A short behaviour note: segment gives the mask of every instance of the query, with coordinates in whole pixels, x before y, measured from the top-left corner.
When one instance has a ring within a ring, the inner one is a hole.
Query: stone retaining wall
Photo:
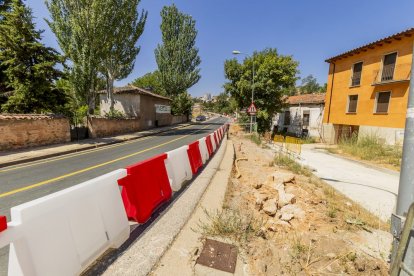
[[[111,119],[96,117],[89,117],[88,120],[89,137],[92,138],[111,136],[120,134],[136,132],[140,130],[140,119]]]
[[[185,115],[181,115],[177,116],[172,116],[171,124],[176,124],[183,123],[187,122],[187,116]]]
[[[0,150],[5,150],[22,148],[36,146],[52,144],[68,142],[70,141],[70,126],[68,118],[62,116],[50,115],[26,114],[0,114]]]

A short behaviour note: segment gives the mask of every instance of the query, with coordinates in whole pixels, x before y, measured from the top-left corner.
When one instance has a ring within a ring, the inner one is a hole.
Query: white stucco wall
[[[129,117],[137,117],[140,113],[140,94],[130,94],[126,93],[124,94],[114,94],[114,98],[115,102],[114,109],[122,112]],[[110,104],[107,98],[107,94],[99,94],[100,102],[100,115],[103,116],[110,111]]]
[[[284,111],[276,115],[274,119],[273,125],[277,125],[279,131],[283,131],[284,128],[287,128],[287,131],[296,135],[301,135],[302,131],[303,113],[309,112],[310,116],[309,121],[309,126],[304,126],[303,129],[308,129],[310,137],[320,138],[322,127],[323,110],[323,106],[317,105],[307,105],[305,106],[292,106],[285,110],[290,110],[290,125],[284,125]]]
[[[404,137],[404,129],[400,128],[377,127],[373,126],[360,126],[359,129],[358,137],[369,136],[373,135],[378,137],[382,140],[387,144],[391,145],[400,144],[402,145]]]

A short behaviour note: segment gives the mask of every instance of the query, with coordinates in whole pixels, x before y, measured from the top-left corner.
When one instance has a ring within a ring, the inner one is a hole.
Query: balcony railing
[[[403,64],[397,64],[387,65],[382,68],[382,70],[376,70],[372,73],[374,73],[374,79],[372,85],[379,85],[396,82],[404,82],[409,81],[410,77],[411,68],[411,64],[410,63],[407,63]]]

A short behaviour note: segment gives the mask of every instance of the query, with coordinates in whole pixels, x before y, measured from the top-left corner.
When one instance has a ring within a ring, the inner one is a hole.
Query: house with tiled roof
[[[313,137],[319,139],[321,135],[322,121],[324,109],[325,93],[315,93],[311,94],[305,94],[290,96],[285,99],[286,108],[276,115],[274,119],[274,131],[281,132],[300,137],[305,136]]]
[[[325,111],[323,121],[323,139],[329,143],[337,143],[341,138],[353,135],[363,136],[374,135],[389,144],[402,143],[404,132],[412,58],[414,35],[414,28],[412,28],[364,45],[327,59],[326,61],[329,65]]]
[[[162,126],[171,124],[171,99],[157,94],[151,91],[131,85],[126,85],[128,86],[114,88],[114,109],[130,118],[134,118],[140,121],[140,129],[146,129],[158,126]],[[110,102],[108,98],[106,90],[98,91],[100,103],[100,115],[103,116],[110,112]]]

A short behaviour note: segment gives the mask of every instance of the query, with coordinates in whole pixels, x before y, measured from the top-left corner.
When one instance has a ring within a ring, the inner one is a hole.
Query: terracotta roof
[[[325,102],[325,93],[319,93],[317,94],[306,94],[291,96],[287,98],[286,103],[290,104],[288,105],[307,104],[320,104]]]
[[[336,60],[337,59],[346,57],[346,56],[358,53],[361,51],[365,51],[383,43],[390,43],[393,39],[398,40],[399,40],[404,36],[409,37],[413,35],[414,33],[414,28],[410,28],[408,29],[403,31],[384,38],[378,40],[370,43],[351,50],[325,60],[326,62],[330,63]]]
[[[0,120],[37,120],[48,119],[65,118],[65,116],[57,114],[13,114],[3,113],[1,114],[0,115]]]
[[[126,85],[128,86],[120,87],[115,87],[114,90],[114,94],[137,94],[146,95],[163,99],[170,100],[172,100],[170,98],[159,95],[145,89],[131,85]],[[97,92],[99,94],[105,94],[106,92],[106,90],[102,90]]]

